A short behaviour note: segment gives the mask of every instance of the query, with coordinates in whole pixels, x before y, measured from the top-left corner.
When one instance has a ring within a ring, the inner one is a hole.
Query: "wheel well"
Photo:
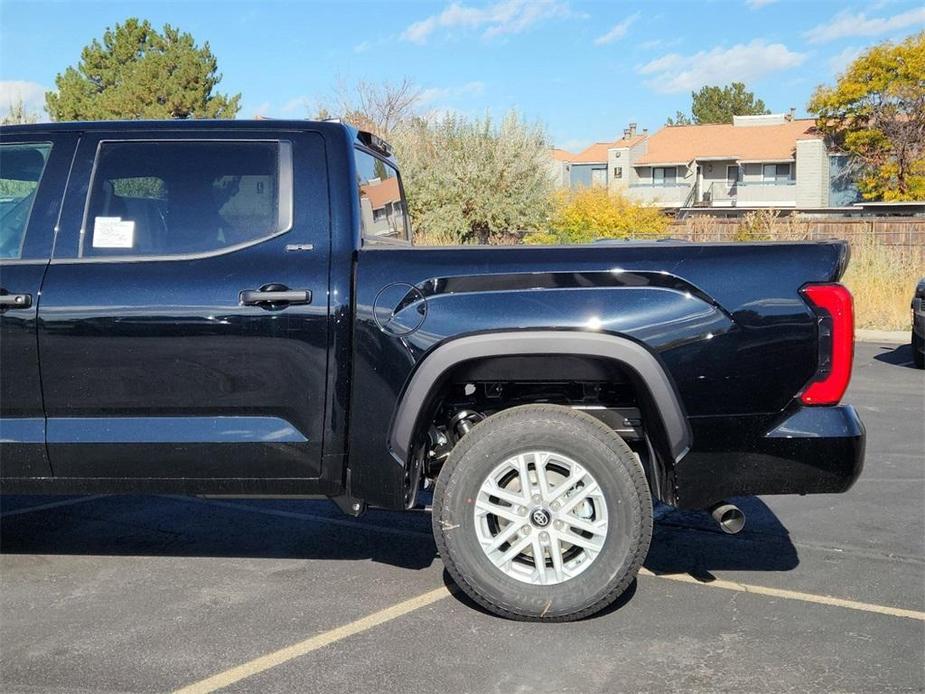
[[[516,355],[484,356],[464,361],[447,369],[433,385],[418,415],[413,436],[412,460],[423,466],[422,476],[426,484],[436,478],[446,458],[460,439],[481,419],[518,405],[544,403],[579,409],[607,424],[623,438],[641,460],[653,497],[670,502],[674,499],[673,462],[663,443],[659,417],[650,393],[632,369],[614,359],[574,354],[528,354]]]

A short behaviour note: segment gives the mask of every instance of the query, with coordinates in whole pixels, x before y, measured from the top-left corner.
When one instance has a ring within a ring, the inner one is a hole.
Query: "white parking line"
[[[215,691],[317,650],[353,635],[361,633],[443,599],[452,595],[451,589],[444,586],[399,603],[337,628],[327,631],[305,640],[254,659],[248,662],[177,690],[175,694],[204,694]]]
[[[176,690],[174,694],[208,694],[236,683],[357,634],[362,633],[444,599],[459,589],[443,586],[378,611],[340,627],[322,633],[281,649],[253,659],[245,663]],[[925,621],[925,613],[818,595],[722,580],[716,580],[706,583],[685,575],[657,575],[643,568],[639,575],[647,577],[659,578],[707,587],[741,592],[876,613]]]
[[[856,601],[824,595],[814,594],[718,579],[705,582],[686,574],[656,574],[646,569],[642,569],[639,575],[676,581],[705,587],[722,589],[823,605],[839,607],[848,609],[882,614],[895,617],[909,618],[925,622],[925,612]]]
[[[43,510],[47,510],[55,508],[87,502],[105,497],[108,495],[92,495],[90,496],[83,496],[71,498],[49,503],[21,508],[6,512],[0,513],[0,518],[5,518]]]

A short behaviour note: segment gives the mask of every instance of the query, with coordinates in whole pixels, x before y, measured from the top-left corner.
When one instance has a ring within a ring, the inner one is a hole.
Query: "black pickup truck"
[[[652,530],[653,499],[682,508],[712,508],[732,495],[843,492],[861,472],[866,434],[853,407],[838,404],[849,382],[853,350],[852,299],[839,282],[850,253],[844,242],[705,244],[677,242],[603,243],[572,247],[414,248],[401,179],[386,142],[338,123],[298,121],[53,123],[0,129],[0,476],[6,493],[171,493],[224,496],[327,496],[355,516],[370,506],[408,510],[432,493],[435,538],[450,575],[472,598],[498,614],[519,619],[566,620],[599,611],[626,589],[646,556]],[[728,531],[743,519],[726,504],[715,514]]]

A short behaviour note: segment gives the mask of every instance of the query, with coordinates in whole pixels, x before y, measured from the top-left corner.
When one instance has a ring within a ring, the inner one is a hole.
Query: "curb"
[[[896,331],[857,329],[855,332],[855,341],[866,342],[883,342],[893,344],[905,344],[910,342],[910,331]]]

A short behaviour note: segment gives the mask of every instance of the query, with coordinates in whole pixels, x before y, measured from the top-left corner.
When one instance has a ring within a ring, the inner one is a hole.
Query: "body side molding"
[[[630,370],[630,376],[647,391],[659,416],[673,463],[681,459],[691,447],[692,434],[680,400],[668,375],[657,359],[646,347],[628,338],[606,334],[571,331],[537,331],[531,330],[478,334],[454,339],[438,347],[424,359],[415,371],[399,402],[390,431],[390,446],[393,455],[403,463],[408,460],[417,421],[435,384],[454,366],[478,358],[500,356],[565,354],[602,358],[617,361]]]

